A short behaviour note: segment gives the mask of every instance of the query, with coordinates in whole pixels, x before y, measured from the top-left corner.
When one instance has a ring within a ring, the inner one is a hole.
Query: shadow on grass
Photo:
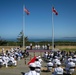
[[[25,73],[23,72],[20,73],[23,75],[25,75]]]
[[[52,71],[45,70],[41,70],[41,72],[50,72]]]

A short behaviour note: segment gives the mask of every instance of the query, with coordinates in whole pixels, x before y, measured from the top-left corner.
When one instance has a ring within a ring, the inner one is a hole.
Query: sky
[[[55,38],[68,37],[76,37],[76,0],[0,0],[0,37],[4,39],[16,39],[21,31],[22,31],[23,27],[23,13],[25,13],[24,18],[24,30],[25,36],[27,36],[29,38],[51,38],[52,36],[52,9],[53,5],[54,7],[58,13],[58,15],[53,14],[54,30],[54,36]],[[30,12],[30,13],[28,16],[23,10],[23,5],[25,5],[25,6]]]

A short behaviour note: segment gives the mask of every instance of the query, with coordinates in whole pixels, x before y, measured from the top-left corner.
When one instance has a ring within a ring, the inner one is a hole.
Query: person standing
[[[50,44],[47,45],[47,50],[49,50]]]
[[[43,44],[42,47],[43,51],[45,48],[45,46]]]
[[[32,43],[30,43],[30,50],[32,50]]]

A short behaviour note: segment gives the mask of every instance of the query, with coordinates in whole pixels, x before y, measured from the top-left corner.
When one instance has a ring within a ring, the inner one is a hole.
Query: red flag
[[[55,15],[58,15],[58,13],[53,6],[52,11],[53,13],[54,11]]]
[[[25,7],[24,10],[28,16],[30,13]]]
[[[34,63],[36,59],[36,55],[35,57],[31,59],[28,63],[29,66],[30,63]]]

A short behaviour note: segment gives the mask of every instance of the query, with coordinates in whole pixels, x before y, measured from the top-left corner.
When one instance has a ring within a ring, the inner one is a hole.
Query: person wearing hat
[[[41,66],[40,65],[36,65],[36,69],[35,70],[37,73],[37,75],[40,75],[41,70]]]
[[[63,75],[63,68],[61,67],[61,63],[57,63],[57,67],[53,69],[55,70],[54,71],[52,75]]]
[[[32,50],[32,43],[30,43],[30,50]]]
[[[37,74],[36,70],[35,72],[36,67],[35,63],[30,63],[29,65],[30,71],[24,74],[25,75],[40,75],[38,74]]]
[[[56,63],[61,63],[57,56],[54,56],[53,63],[54,67],[58,64]]]
[[[74,73],[75,67],[75,62],[74,64],[73,59],[70,59],[68,63],[67,62],[66,66],[64,70],[66,71],[66,74],[70,75]]]
[[[5,56],[2,56],[3,64],[4,65],[5,65],[7,69],[8,65],[9,57],[7,55],[3,55]]]
[[[51,71],[53,67],[53,62],[52,64],[51,60],[48,60],[47,67],[47,71]]]
[[[73,56],[73,61],[75,64],[76,66],[76,55]]]
[[[39,56],[37,57],[40,62],[40,63],[44,61],[41,59],[41,56]]]
[[[50,44],[47,45],[47,50],[49,50]]]
[[[41,67],[41,64],[38,57],[37,57],[34,63],[37,65],[35,66],[40,65]]]
[[[15,56],[10,56],[9,59],[9,63],[13,64],[11,65],[17,66],[17,62],[14,57]]]

